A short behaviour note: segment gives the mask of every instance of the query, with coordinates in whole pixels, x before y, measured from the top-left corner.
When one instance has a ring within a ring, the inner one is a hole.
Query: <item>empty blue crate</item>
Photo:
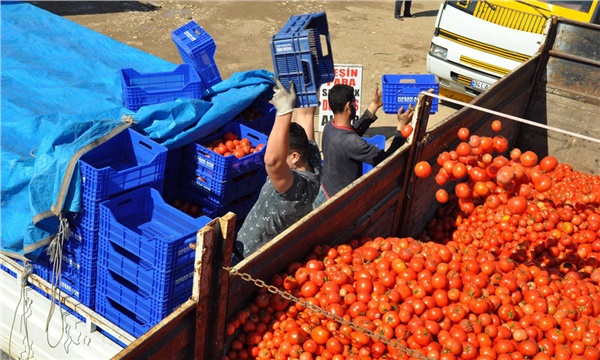
[[[155,268],[153,263],[139,258],[107,239],[101,238],[98,261],[98,288],[109,286],[115,281],[136,290],[136,293],[146,297],[150,296],[160,299],[166,298],[180,293],[191,287],[195,256],[195,252],[191,251],[178,258],[176,263],[167,269],[161,268]]]
[[[218,206],[207,199],[209,198],[203,193],[188,186],[163,192],[163,197],[168,204],[181,211],[195,218],[202,216],[206,216],[211,219],[213,219],[224,214],[219,212]]]
[[[167,204],[158,190],[148,187],[141,187],[101,203],[101,216],[100,237],[107,238],[138,258],[152,263],[155,268],[165,271],[178,262],[179,258],[192,251],[188,245],[195,240],[196,232],[207,224],[211,219],[203,215],[196,219]]]
[[[269,135],[273,127],[276,115],[276,110],[274,106],[267,101],[257,100],[251,105],[240,113],[240,114],[234,121],[242,124],[265,135]]]
[[[272,59],[276,76],[280,79],[285,88],[289,90],[289,82],[294,82],[297,94],[297,106],[302,107],[318,106],[318,92],[321,85],[334,80],[335,75],[334,66],[326,14],[322,12],[292,16],[281,30],[273,36],[270,43]]]
[[[424,74],[387,74],[382,76],[382,91],[383,109],[386,114],[396,114],[401,106],[406,110],[409,105],[415,106],[420,92],[433,89],[435,94],[439,94],[439,83],[434,75]],[[432,98],[432,104],[429,112],[434,115],[438,110],[438,98]]]
[[[180,179],[180,168],[182,161],[182,148],[169,149],[167,152],[164,180],[163,189],[166,192],[173,190],[178,188],[180,184],[179,177]]]
[[[194,175],[193,169],[184,170],[182,174],[182,178],[185,182],[189,179],[190,183],[193,187],[201,192],[212,202],[218,205],[224,205],[239,199],[245,196],[259,191],[265,183],[267,176],[265,169],[256,169],[236,177],[231,180],[223,182],[217,181],[213,178],[204,178],[197,169]]]
[[[63,249],[61,261],[61,270],[59,288],[63,291],[91,309],[94,309],[95,302],[96,280],[96,258],[88,258],[84,256],[77,256],[68,252]],[[51,262],[45,250],[39,257],[35,263],[36,273],[51,284],[55,284],[56,274],[53,261]]]
[[[202,83],[200,78],[193,66],[186,64],[181,64],[172,71],[142,74],[131,68],[121,69],[122,97],[126,107],[130,110],[136,111],[143,106],[175,101],[180,98],[200,99],[205,88]]]
[[[131,281],[118,275],[106,268],[99,266],[98,271],[99,276],[97,290],[97,294],[109,297],[117,301],[126,308],[140,315],[149,322],[159,321],[166,315],[176,306],[181,304],[180,299],[185,299],[190,297],[192,292],[194,273],[192,263],[185,271],[177,273],[177,283],[174,282],[175,278],[166,280],[173,282],[170,292],[163,292],[164,288],[159,288],[154,291],[142,288]],[[149,288],[152,284],[152,280],[145,284]],[[161,286],[159,279],[154,285]],[[159,306],[163,306],[162,310]]]
[[[104,143],[84,154],[79,162],[82,179],[83,195],[93,200],[107,199],[126,190],[149,184],[156,187],[161,187],[164,177],[167,149],[163,146],[151,140],[131,129],[126,129]]]
[[[264,154],[267,142],[267,135],[261,133],[246,126],[239,123],[232,122],[226,125],[223,130],[213,135],[209,136],[189,145],[184,148],[183,163],[183,167],[191,167],[197,169],[198,175],[210,182],[214,181],[219,182],[223,182],[231,180],[241,175],[257,169],[264,169]],[[234,133],[239,139],[247,138],[253,147],[263,144],[263,148],[259,151],[252,153],[241,158],[238,158],[232,155],[228,156],[221,155],[209,149],[208,144],[216,140],[222,139],[226,132]]]
[[[172,32],[171,37],[173,41],[176,45],[184,63],[192,65],[200,76],[205,88],[209,88],[222,81],[221,77],[214,59],[216,48],[215,42],[210,35],[200,26],[193,20]]]
[[[386,139],[384,135],[375,135],[371,138],[363,137],[365,141],[371,145],[374,145],[380,149],[385,149]],[[373,169],[373,165],[366,163],[363,162],[363,175]]]
[[[97,294],[96,305],[96,312],[110,321],[131,335],[137,338],[144,334],[159,322],[183,304],[190,297],[183,295],[179,298],[155,304],[154,310],[152,314],[141,313],[137,313],[133,310],[127,308],[117,300],[105,295]],[[161,319],[155,320],[148,320],[149,315]]]

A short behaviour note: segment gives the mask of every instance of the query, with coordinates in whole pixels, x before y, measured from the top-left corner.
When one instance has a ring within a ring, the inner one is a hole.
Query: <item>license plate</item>
[[[471,87],[476,88],[482,90],[487,90],[490,86],[491,85],[477,80],[472,80],[471,83]]]

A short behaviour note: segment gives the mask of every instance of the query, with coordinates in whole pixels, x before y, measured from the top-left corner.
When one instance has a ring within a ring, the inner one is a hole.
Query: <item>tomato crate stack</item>
[[[382,76],[382,91],[383,109],[386,114],[396,114],[401,106],[407,109],[409,105],[415,106],[420,92],[433,89],[435,94],[439,94],[439,83],[434,75],[426,74],[387,74]],[[438,110],[438,99],[434,98],[429,112],[434,115]]]
[[[100,204],[101,223],[99,240],[98,263],[98,276],[96,298],[96,311],[132,335],[138,337],[144,333],[184,302],[191,296],[195,253],[189,246],[195,240],[197,231],[206,225],[212,219],[206,216],[192,217],[166,203],[159,190],[149,187],[141,187]]]
[[[162,189],[166,158],[166,148],[131,129],[125,129],[104,143],[84,154],[78,162],[82,178],[81,211],[68,216],[69,224],[69,236],[64,242],[60,254],[55,254],[55,258],[62,261],[59,288],[91,309],[95,309],[95,297],[97,277],[98,247],[99,232],[101,227],[100,220],[100,204],[119,195],[142,186],[150,186]],[[47,253],[42,253],[35,264],[39,275],[52,284],[55,277],[54,265],[57,261],[52,261]]]
[[[270,44],[272,57],[275,73],[285,87],[289,90],[289,83],[293,81],[297,94],[297,104],[301,107],[318,106],[318,93],[320,85],[335,80],[334,66],[326,14],[322,12],[291,16],[286,24],[272,38]]]
[[[266,181],[266,172],[264,166],[264,154],[267,136],[240,123],[230,122],[219,132],[188,145],[183,148],[181,177],[183,189],[192,190],[198,193],[216,209],[215,213],[220,216],[229,211],[235,212],[239,219],[243,219],[247,214],[257,199],[259,191]],[[222,155],[207,147],[209,143],[223,139],[227,133],[241,139],[248,139],[249,144],[257,150],[239,158],[233,155],[227,156]]]
[[[176,45],[184,63],[192,65],[196,70],[202,80],[203,84],[207,89],[216,84],[222,81],[219,71],[215,63],[214,58],[216,47],[215,43],[211,36],[200,26],[193,20],[172,32],[171,36],[172,40]]]

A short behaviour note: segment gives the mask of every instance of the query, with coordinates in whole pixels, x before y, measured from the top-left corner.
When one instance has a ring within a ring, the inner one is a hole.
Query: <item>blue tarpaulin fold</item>
[[[125,108],[121,96],[120,68],[133,68],[142,73],[173,71],[177,65],[119,42],[27,3],[3,2],[1,6],[1,143],[2,168],[1,183],[1,250],[7,254],[23,255],[38,247],[46,239],[58,231],[58,218],[50,217],[42,221],[37,221],[54,208],[77,212],[81,209],[81,178],[77,170],[68,181],[68,194],[61,205],[56,203],[70,160],[78,150],[123,125],[123,118],[133,119],[132,128],[170,149],[180,147],[213,132],[231,120],[259,97],[270,97],[273,73],[265,70],[255,70],[236,73],[211,89],[211,96],[205,100],[185,99],[143,107],[134,113]]]

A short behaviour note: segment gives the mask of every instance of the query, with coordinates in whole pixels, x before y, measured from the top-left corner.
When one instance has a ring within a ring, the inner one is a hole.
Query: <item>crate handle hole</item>
[[[414,84],[416,83],[416,79],[401,79],[399,83],[402,84]]]
[[[260,140],[258,136],[255,134],[251,133],[247,133],[246,136],[250,139],[256,140],[256,141]]]
[[[328,36],[324,34],[319,34],[320,40],[322,56],[325,57],[329,56],[329,46],[323,46],[323,44],[329,44],[328,37]]]
[[[305,86],[311,86],[312,84],[311,78],[310,75],[313,72],[309,70],[310,66],[310,65],[308,61],[302,60],[302,64],[304,79]]]
[[[133,199],[132,198],[128,198],[126,199],[121,201],[117,203],[117,205],[118,207],[126,205],[133,202]]]
[[[154,149],[153,148],[151,145],[142,140],[138,141],[139,145],[143,146],[150,150]]]

